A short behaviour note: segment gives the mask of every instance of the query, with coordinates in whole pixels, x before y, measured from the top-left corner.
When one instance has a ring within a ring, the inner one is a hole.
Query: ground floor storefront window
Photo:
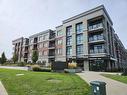
[[[106,60],[89,60],[89,67],[90,71],[106,71],[107,65],[107,64]]]

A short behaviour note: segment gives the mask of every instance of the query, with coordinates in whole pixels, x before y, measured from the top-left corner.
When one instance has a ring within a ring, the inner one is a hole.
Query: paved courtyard
[[[126,84],[113,80],[100,75],[100,74],[104,73],[108,74],[105,72],[96,72],[86,71],[82,73],[77,73],[77,75],[78,75],[88,83],[90,83],[92,81],[101,81],[106,82],[106,89],[107,95],[127,95],[127,84]]]

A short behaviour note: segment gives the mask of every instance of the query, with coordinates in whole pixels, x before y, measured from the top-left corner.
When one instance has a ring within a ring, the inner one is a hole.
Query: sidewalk
[[[12,69],[23,70],[28,70],[28,67],[24,67],[12,66],[0,66],[0,68]]]
[[[6,90],[2,84],[0,80],[0,95],[8,95]]]
[[[94,72],[86,71],[82,73],[77,73],[77,75],[78,75],[88,83],[88,84],[92,81],[101,81],[106,82],[106,89],[107,95],[127,95],[127,84],[126,84],[113,80],[100,75],[101,74],[106,72]]]

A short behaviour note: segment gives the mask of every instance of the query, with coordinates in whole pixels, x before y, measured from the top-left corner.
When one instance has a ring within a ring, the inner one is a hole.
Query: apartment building
[[[32,62],[32,55],[33,51],[38,51],[39,56],[38,59],[38,63],[42,63],[47,65],[49,65],[45,63],[51,63],[52,60],[52,62],[56,60],[54,59],[55,57],[55,32],[52,30],[47,30],[42,32],[41,32],[33,35],[29,37],[29,48],[28,52],[29,50],[28,61],[29,63]]]
[[[28,55],[29,51],[28,53],[29,43],[29,39],[27,38],[20,37],[22,38],[19,38],[15,40],[12,41],[13,46],[14,45],[13,49],[14,53],[13,51],[14,54],[15,52],[18,57],[18,62],[24,61],[22,62],[27,62],[28,58]]]
[[[113,28],[113,23],[106,10],[104,6],[102,5],[95,8],[80,14],[72,17],[63,21],[61,25],[56,27],[56,30],[49,30],[38,33],[29,37],[29,44],[28,57],[28,61],[26,62],[32,62],[31,58],[33,50],[37,50],[39,53],[39,57],[38,62],[43,63],[51,63],[55,61],[61,61],[71,63],[69,62],[75,61],[77,64],[77,66],[85,70],[93,70],[98,71],[96,70],[103,71],[116,69],[120,69],[119,70],[123,68],[122,64],[126,61],[127,57],[125,52],[126,50],[122,43],[115,32]]]

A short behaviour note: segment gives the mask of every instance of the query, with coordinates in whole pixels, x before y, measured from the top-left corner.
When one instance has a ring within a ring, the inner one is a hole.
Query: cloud
[[[127,8],[126,3],[127,5],[127,1],[125,0],[120,1],[112,0],[113,1],[109,0],[0,0],[0,52],[1,54],[4,50],[8,58],[12,57],[12,40],[13,40],[22,36],[28,37],[33,34],[46,30],[50,28],[53,29],[58,25],[62,24],[62,20],[64,20],[68,18],[78,14],[82,12],[86,11],[99,5],[104,4],[110,15],[114,23],[114,27],[116,31],[116,33],[118,33],[122,41],[126,46],[127,47],[126,39],[127,31],[124,30],[127,30],[126,24],[127,26],[127,20],[125,19],[123,19],[127,17],[127,12],[125,11]]]

